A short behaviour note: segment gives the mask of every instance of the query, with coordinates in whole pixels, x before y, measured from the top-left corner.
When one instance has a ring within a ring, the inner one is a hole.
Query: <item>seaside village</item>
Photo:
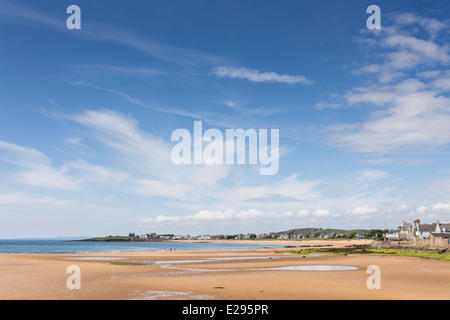
[[[442,224],[439,220],[434,223],[421,223],[420,219],[415,219],[412,223],[402,222],[402,225],[395,230],[391,230],[385,234],[385,239],[392,241],[406,241],[415,246],[428,247],[443,247],[445,248],[450,247],[450,223],[446,222]]]
[[[402,225],[392,230],[369,230],[365,232],[359,231],[336,232],[329,229],[313,228],[294,229],[283,232],[276,232],[256,234],[252,233],[245,234],[225,235],[199,235],[195,236],[185,235],[161,234],[151,233],[140,235],[136,235],[130,232],[129,236],[141,240],[222,240],[259,240],[267,239],[290,240],[315,239],[371,239],[382,240],[415,246],[426,247],[442,247],[446,248],[450,246],[450,223],[446,222],[442,223],[438,221],[434,223],[421,223],[420,219],[416,219],[412,223],[402,222]]]

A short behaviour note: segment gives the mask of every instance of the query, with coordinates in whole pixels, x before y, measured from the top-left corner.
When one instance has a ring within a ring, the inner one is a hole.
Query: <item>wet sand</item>
[[[0,299],[55,299],[59,300],[80,299],[122,300],[135,299],[180,299],[187,300],[208,299],[266,300],[349,299],[450,299],[450,262],[411,257],[398,257],[355,255],[344,256],[311,254],[307,256],[279,253],[280,249],[247,249],[243,250],[145,252],[106,253],[87,255],[42,255],[0,254]],[[367,267],[377,265],[381,271],[381,289],[367,289],[367,279],[372,275],[367,273]],[[365,242],[331,241],[285,241],[285,245],[330,245],[336,247]],[[81,272],[80,279],[81,289],[68,289],[67,280],[72,274],[67,273],[67,268],[72,265],[78,266]],[[348,270],[279,270],[280,267],[316,269],[316,266],[353,267]]]

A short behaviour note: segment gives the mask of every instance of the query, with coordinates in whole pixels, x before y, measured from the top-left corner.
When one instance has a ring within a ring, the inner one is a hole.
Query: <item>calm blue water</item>
[[[181,250],[215,250],[238,249],[267,248],[283,247],[283,245],[275,245],[244,243],[220,243],[210,242],[206,243],[192,242],[70,242],[59,240],[0,240],[0,253],[19,253],[42,254],[73,254],[84,253],[107,252],[160,251],[165,251],[170,249]]]

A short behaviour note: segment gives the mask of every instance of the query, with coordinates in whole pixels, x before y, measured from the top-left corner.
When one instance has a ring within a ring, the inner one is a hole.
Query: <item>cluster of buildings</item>
[[[271,240],[275,239],[282,240],[296,240],[316,238],[317,239],[340,238],[354,238],[363,239],[367,236],[362,233],[351,232],[347,233],[338,233],[334,232],[330,233],[322,232],[318,229],[315,229],[314,232],[302,233],[278,233],[274,232],[257,234],[253,233],[228,235],[197,235],[193,236],[189,235],[181,235],[165,234],[163,235],[154,233],[150,233],[139,235],[135,235],[133,232],[128,235],[136,239],[149,240],[225,240],[252,240],[257,239],[261,240],[264,239]],[[376,237],[382,236],[382,233],[373,235]]]
[[[150,233],[141,235],[135,235],[134,233],[130,233],[129,236],[134,237],[139,239],[162,240],[217,240],[224,239],[231,240],[229,239],[236,240],[255,239],[274,238],[274,239],[278,238],[278,235],[274,233],[268,234],[252,234],[254,233],[231,235],[197,235],[193,236],[189,235],[176,235],[170,234],[162,235],[154,233]]]
[[[346,238],[350,238],[365,239],[366,235],[363,233],[350,232],[346,233],[341,233],[333,232],[329,233],[321,232],[311,232],[313,233],[299,234],[291,233],[287,234],[283,234],[277,235],[276,239],[291,240],[314,239],[321,239]]]
[[[419,218],[412,223],[402,222],[402,225],[395,230],[391,230],[384,235],[389,240],[398,240],[411,241],[414,245],[431,246],[450,246],[450,223],[446,222],[442,223],[438,220],[436,223],[422,224]]]
[[[387,240],[392,241],[408,241],[417,246],[432,247],[446,247],[450,246],[450,223],[446,222],[442,223],[438,221],[434,223],[422,224],[419,218],[410,223],[403,221],[401,226],[394,230],[390,230],[383,234],[386,231],[376,230],[370,234],[358,233],[354,232],[341,234],[334,232],[329,233],[325,232],[321,229],[312,229],[311,232],[303,233],[290,232],[284,233],[264,233],[258,234],[250,233],[246,234],[224,235],[198,235],[194,236],[186,235],[161,234],[151,233],[136,235],[130,232],[129,236],[137,239],[148,240],[219,240],[223,239],[234,240],[269,239],[292,240],[299,240],[309,238],[327,239],[328,238],[355,238],[362,239],[369,237],[374,239],[383,237]]]
[[[211,240],[224,239],[227,237],[223,235],[199,235],[195,236],[185,235],[161,234],[151,233],[136,235],[134,233],[130,233],[128,237],[132,237],[136,239],[149,240]]]
[[[132,237],[136,239],[149,240],[177,240],[180,238],[175,238],[176,236],[169,234],[163,234],[149,233],[145,234],[137,235],[134,233],[129,233],[128,237]]]

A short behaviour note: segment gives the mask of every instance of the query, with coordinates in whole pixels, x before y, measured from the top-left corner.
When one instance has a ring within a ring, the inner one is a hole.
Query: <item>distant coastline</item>
[[[158,239],[152,238],[142,238],[131,236],[110,236],[106,237],[97,237],[85,239],[71,240],[66,240],[66,242],[165,242],[168,241],[163,239],[157,238]]]
[[[368,230],[362,229],[347,230],[341,229],[325,229],[312,227],[310,228],[300,228],[283,231],[257,234],[253,233],[242,234],[198,235],[193,236],[189,235],[162,234],[152,233],[141,234],[129,233],[128,236],[122,235],[96,237],[84,239],[74,239],[70,241],[99,242],[156,242],[179,241],[224,241],[237,240],[264,241],[295,240],[300,241],[305,240],[332,239],[336,240],[340,239],[344,240],[357,239],[377,239],[381,240],[389,230],[372,229]]]

